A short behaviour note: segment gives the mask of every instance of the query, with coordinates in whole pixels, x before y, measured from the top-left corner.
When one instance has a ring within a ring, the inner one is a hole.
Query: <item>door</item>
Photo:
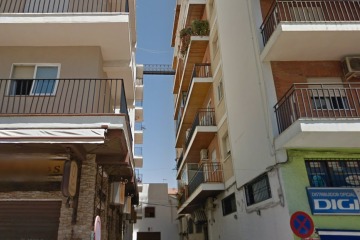
[[[52,240],[57,239],[58,235],[59,219],[60,217],[61,201],[8,201],[0,201],[0,238],[9,240],[28,239],[33,239]]]
[[[161,232],[138,232],[137,235],[137,240],[161,240]]]

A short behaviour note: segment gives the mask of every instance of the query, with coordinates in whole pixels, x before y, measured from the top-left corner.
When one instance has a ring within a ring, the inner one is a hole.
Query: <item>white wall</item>
[[[133,239],[137,240],[137,232],[148,232],[149,230],[152,232],[161,232],[161,240],[174,240],[179,239],[178,230],[178,224],[176,210],[177,205],[177,201],[176,197],[168,195],[168,185],[165,183],[151,183],[149,184],[143,184],[143,190],[140,194],[140,206],[142,209],[142,219],[138,219],[136,224],[134,226]],[[155,207],[155,218],[145,218],[145,212],[144,210],[146,206]]]
[[[269,177],[272,194],[272,198],[252,206],[247,206],[244,190],[244,185],[258,176],[276,163],[273,147],[273,137],[277,131],[272,110],[276,97],[269,63],[264,63],[260,61],[259,17],[252,14],[261,14],[258,2],[253,0],[241,0],[237,1],[215,0],[220,49],[221,53],[221,64],[223,72],[223,82],[226,104],[228,127],[236,184],[218,196],[215,202],[216,206],[212,214],[215,221],[210,221],[209,225],[211,240],[220,239],[232,240],[263,239],[273,240],[284,239],[288,240],[293,238],[289,225],[289,212],[282,199],[282,188],[280,184],[281,180],[275,169],[269,173]],[[235,191],[237,212],[223,216],[221,200]]]

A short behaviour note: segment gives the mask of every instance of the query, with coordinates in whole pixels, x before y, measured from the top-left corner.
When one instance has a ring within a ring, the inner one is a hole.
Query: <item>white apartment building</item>
[[[356,42],[360,34],[360,1],[326,1],[246,0],[242,1],[206,0],[178,0],[176,5],[172,45],[174,49],[173,67],[176,71],[173,93],[175,97],[174,116],[176,123],[176,141],[180,204],[177,214],[195,223],[205,212],[207,221],[197,221],[204,226],[198,234],[190,233],[186,227],[179,231],[185,239],[298,239],[310,237],[314,239],[359,239],[359,210],[355,206],[359,203],[360,171],[358,135],[359,107],[358,89],[360,49]],[[303,228],[295,223],[295,232],[291,227],[293,213],[304,212],[313,220],[314,232],[310,226]],[[298,226],[300,233],[295,233]]]
[[[133,240],[148,240],[175,239],[173,240],[179,239],[178,230],[178,225],[176,209],[177,205],[177,198],[176,193],[169,193],[167,183],[144,183],[142,186],[142,190],[139,195],[139,206],[136,207],[137,219],[135,226],[134,224]]]

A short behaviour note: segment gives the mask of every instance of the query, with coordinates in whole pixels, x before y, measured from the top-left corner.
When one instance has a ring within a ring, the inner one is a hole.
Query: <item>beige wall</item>
[[[119,108],[120,99],[121,81],[97,81],[93,80],[89,81],[67,81],[62,80],[58,82],[56,95],[52,96],[35,96],[31,95],[25,96],[8,97],[6,88],[9,88],[10,81],[0,83],[0,97],[2,101],[0,104],[0,113],[112,113],[115,108]],[[59,78],[80,79],[78,78],[96,79],[107,78],[106,74],[102,70],[102,59],[100,47],[5,47],[0,47],[0,79],[8,79],[11,75],[11,70],[14,63],[52,63],[61,64],[60,69]],[[109,98],[111,90],[113,100]]]
[[[102,70],[102,56],[100,47],[0,47],[0,78],[5,79],[10,78],[10,73],[13,63],[61,63],[60,78],[106,78],[106,74]]]

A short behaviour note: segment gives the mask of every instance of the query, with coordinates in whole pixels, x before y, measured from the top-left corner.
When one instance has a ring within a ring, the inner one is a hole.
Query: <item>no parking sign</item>
[[[314,230],[314,225],[313,221],[310,216],[306,213],[301,211],[298,211],[291,215],[290,224],[291,228],[295,235],[302,238],[307,238],[311,236],[313,234]]]

